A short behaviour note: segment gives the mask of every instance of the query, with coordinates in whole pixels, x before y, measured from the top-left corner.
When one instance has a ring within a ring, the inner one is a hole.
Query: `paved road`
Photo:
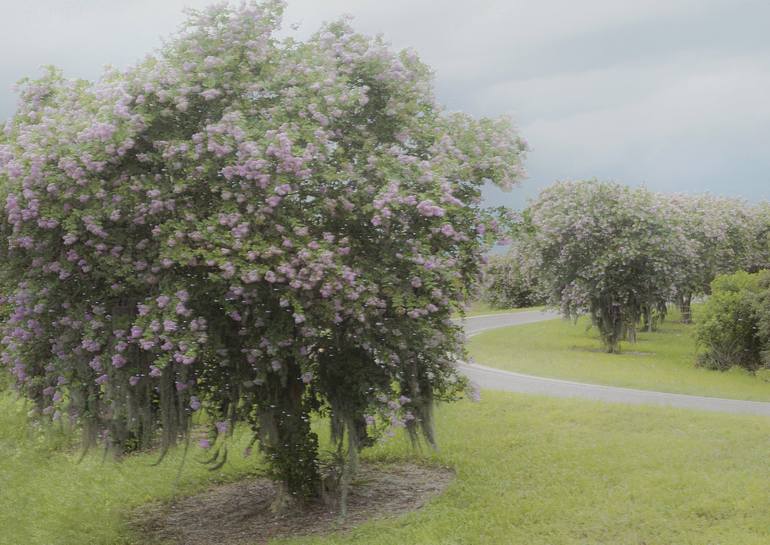
[[[770,416],[770,402],[759,402],[659,392],[590,384],[557,379],[546,378],[506,371],[476,364],[462,364],[461,369],[469,378],[481,388],[571,398],[577,397],[613,403],[656,405],[720,412]],[[469,337],[490,329],[536,322],[557,318],[556,313],[539,311],[526,311],[520,313],[489,315],[467,318],[465,322],[466,333]]]

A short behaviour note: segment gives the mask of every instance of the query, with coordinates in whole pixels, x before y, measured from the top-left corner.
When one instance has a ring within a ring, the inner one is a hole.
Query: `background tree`
[[[506,255],[495,255],[490,257],[484,271],[484,283],[482,291],[482,299],[492,307],[499,309],[528,307],[545,304],[546,297],[542,294],[538,284],[536,275],[523,265],[526,260],[522,254],[521,245],[518,241],[514,241]]]
[[[711,282],[720,274],[727,274],[742,270],[758,270],[766,261],[762,254],[761,218],[758,208],[738,199],[705,195],[662,195],[658,196],[661,202],[669,203],[675,207],[686,237],[691,240],[694,251],[689,258],[681,261],[682,267],[674,286],[676,301],[680,308],[683,323],[691,323],[690,305],[693,297],[710,293]]]
[[[683,261],[692,258],[692,245],[685,235],[673,207],[667,205],[645,189],[628,187],[606,182],[587,181],[557,183],[543,191],[530,208],[534,233],[527,240],[525,253],[529,260],[528,267],[538,273],[541,284],[548,291],[551,303],[559,305],[565,317],[574,317],[587,312],[600,333],[607,352],[617,352],[623,336],[634,341],[636,328],[646,309],[664,308]]]
[[[251,426],[273,474],[298,498],[314,495],[319,491],[318,444],[309,422],[313,414],[328,414],[347,483],[358,452],[382,426],[404,426],[432,442],[431,409],[434,399],[452,399],[463,389],[452,359],[463,350],[461,333],[451,320],[477,277],[485,243],[492,239],[495,223],[480,210],[480,188],[486,180],[506,188],[521,179],[524,144],[506,120],[474,120],[461,114],[445,114],[433,99],[431,72],[411,51],[392,52],[383,41],[356,34],[344,21],[325,26],[305,43],[275,38],[284,4],[270,1],[192,12],[183,30],[158,53],[125,72],[109,71],[98,83],[68,80],[52,68],[42,79],[22,83],[19,110],[6,127],[0,155],[5,207],[2,276],[10,312],[2,327],[3,362],[12,370],[19,388],[36,402],[42,413],[82,424],[87,443],[101,438],[118,449],[161,443],[165,448],[187,435],[194,412],[205,408],[216,423],[203,446],[213,448],[212,464],[225,463],[228,436],[238,421]]]

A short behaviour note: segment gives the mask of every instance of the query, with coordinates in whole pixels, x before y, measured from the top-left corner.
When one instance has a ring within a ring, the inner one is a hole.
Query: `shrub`
[[[751,274],[744,271],[740,271],[733,274],[717,276],[711,284],[711,294],[704,306],[696,331],[696,338],[699,345],[704,351],[698,355],[698,364],[711,369],[725,370],[737,365],[753,372],[762,365],[762,351],[769,337],[767,326],[760,328],[760,321],[766,323],[770,314],[767,293],[770,282],[770,270]]]

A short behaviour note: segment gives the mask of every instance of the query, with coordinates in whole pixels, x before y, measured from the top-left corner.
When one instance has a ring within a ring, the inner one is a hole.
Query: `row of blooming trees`
[[[766,208],[748,205],[740,200],[702,196],[666,195],[606,182],[586,181],[558,183],[544,190],[527,211],[516,254],[508,258],[517,260],[525,275],[536,279],[539,289],[570,318],[589,313],[608,352],[617,352],[622,339],[634,340],[639,323],[651,329],[655,319],[664,316],[667,302],[677,302],[682,306],[684,320],[690,320],[689,306],[693,296],[705,294],[716,275],[742,269],[757,269],[768,263],[766,228],[770,223]]]
[[[446,113],[433,101],[431,71],[410,51],[394,53],[382,41],[357,34],[344,22],[328,24],[304,43],[275,38],[284,4],[273,0],[193,13],[183,31],[154,56],[124,72],[110,71],[97,83],[66,80],[56,71],[22,85],[20,106],[0,142],[0,175],[5,206],[1,272],[9,310],[2,324],[2,357],[21,389],[45,414],[77,422],[90,443],[100,438],[116,447],[170,445],[187,435],[194,412],[205,409],[216,424],[202,446],[214,448],[213,463],[224,462],[228,436],[238,421],[250,425],[273,473],[295,497],[313,496],[321,486],[317,437],[309,425],[313,415],[328,415],[347,481],[358,453],[383,426],[404,426],[433,442],[431,407],[435,399],[452,399],[463,389],[452,358],[463,350],[461,333],[451,320],[479,273],[482,251],[494,236],[496,221],[480,209],[480,186],[487,180],[506,188],[520,180],[525,145],[507,122]]]

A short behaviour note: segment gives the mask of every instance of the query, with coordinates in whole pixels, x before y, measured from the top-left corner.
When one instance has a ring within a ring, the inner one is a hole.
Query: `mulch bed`
[[[131,525],[137,533],[144,536],[147,542],[180,545],[239,545],[264,543],[273,538],[320,534],[347,530],[371,519],[397,516],[420,508],[431,498],[441,493],[454,477],[454,471],[444,467],[431,467],[408,463],[381,465],[364,464],[360,468],[349,494],[347,515],[343,520],[339,516],[337,505],[331,506],[319,500],[300,508],[292,508],[281,514],[276,514],[269,510],[278,490],[273,482],[264,478],[251,479],[215,487],[203,493],[162,504],[145,505],[133,515]]]

